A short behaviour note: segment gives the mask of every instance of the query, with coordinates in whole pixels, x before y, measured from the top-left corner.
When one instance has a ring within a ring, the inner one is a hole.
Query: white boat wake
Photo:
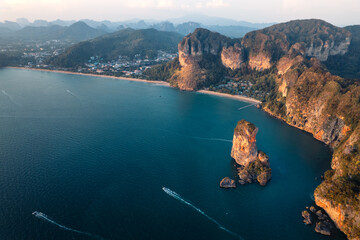
[[[211,217],[209,216],[204,212],[200,209],[193,205],[188,201],[184,199],[177,193],[173,191],[168,188],[164,187],[162,187],[163,191],[170,196],[191,207],[214,223],[221,229],[234,236],[240,239],[244,240],[242,237],[235,233],[222,226],[221,224]]]
[[[12,103],[15,105],[19,106],[19,104],[14,101],[11,95],[8,94],[5,90],[1,90],[1,91],[10,101]]]
[[[36,217],[40,219],[44,220],[53,224],[65,230],[70,231],[81,234],[86,235],[90,237],[103,240],[104,239],[96,235],[94,235],[90,233],[85,232],[73,229],[60,224],[54,221],[48,217],[48,216],[41,212],[35,211],[32,214]]]
[[[238,108],[238,110],[240,110],[253,106],[259,104],[257,103],[253,103],[255,104],[251,104],[243,107]]]
[[[78,96],[74,93],[71,91],[67,89],[66,92],[68,93],[72,96],[78,99],[79,100],[80,100]]]

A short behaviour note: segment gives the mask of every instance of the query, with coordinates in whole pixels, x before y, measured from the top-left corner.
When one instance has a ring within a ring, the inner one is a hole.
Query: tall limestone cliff
[[[343,231],[350,239],[356,240],[360,239],[360,184],[360,146],[359,142],[360,136],[360,87],[358,82],[346,80],[338,76],[332,75],[326,68],[321,60],[324,60],[332,54],[344,54],[347,43],[350,37],[347,32],[339,31],[343,34],[343,38],[334,32],[331,39],[340,44],[327,44],[335,47],[334,51],[326,50],[322,56],[312,54],[314,58],[308,59],[312,44],[299,46],[296,50],[281,57],[276,63],[276,67],[272,75],[276,82],[275,97],[272,101],[263,102],[264,110],[292,125],[313,134],[315,138],[328,144],[334,148],[331,171],[326,172],[324,182],[315,190],[315,203],[326,211],[339,229]]]
[[[343,55],[348,52],[348,48],[351,40],[351,33],[345,29],[336,27],[322,20],[311,19],[309,20],[296,20],[271,26],[267,28],[246,34],[242,40],[242,46],[248,51],[248,61],[251,69],[260,70],[268,69],[285,55],[300,55],[304,57],[314,57],[322,61],[326,61],[329,56],[338,55]]]
[[[237,42],[229,38],[205,29],[198,28],[193,33],[186,36],[178,45],[179,57],[179,61],[181,68],[178,72],[174,74],[170,80],[173,86],[175,86],[183,90],[195,90],[210,84],[223,74],[224,69],[221,63],[230,68],[236,68],[241,65],[242,59],[242,50],[239,44],[234,44]]]
[[[228,70],[233,71],[242,71],[244,74],[250,71],[263,71],[276,66],[279,60],[286,56],[291,60],[300,55],[303,59],[314,57],[321,61],[326,61],[330,56],[343,55],[348,52],[348,48],[351,41],[351,34],[348,30],[336,27],[321,20],[312,19],[310,20],[298,20],[275,25],[264,29],[248,33],[241,39],[231,39],[205,29],[196,29],[193,33],[186,36],[178,45],[180,69],[171,77],[170,81],[172,85],[184,90],[195,90],[221,81],[223,76]]]
[[[309,61],[294,59],[287,61],[290,66],[283,65],[279,66],[283,59],[279,60],[276,77],[278,97],[274,101],[278,103],[282,102],[284,107],[283,111],[279,111],[275,108],[269,109],[270,102],[264,103],[264,109],[270,113],[284,120],[289,124],[304,130],[313,134],[315,138],[328,144],[334,148],[332,163],[332,170],[325,173],[325,180],[316,190],[314,196],[317,205],[321,207],[328,213],[339,229],[343,231],[350,239],[356,240],[360,239],[360,189],[360,140],[360,85],[356,82],[352,83],[328,72],[318,59],[313,59]]]
[[[264,187],[271,178],[271,169],[269,166],[269,159],[267,155],[263,152],[257,150],[256,141],[256,136],[258,129],[255,125],[245,120],[242,120],[238,122],[236,127],[234,131],[233,144],[231,152],[231,157],[235,160],[239,167],[237,169],[238,171],[239,181],[241,184],[250,183],[254,181],[258,181]]]

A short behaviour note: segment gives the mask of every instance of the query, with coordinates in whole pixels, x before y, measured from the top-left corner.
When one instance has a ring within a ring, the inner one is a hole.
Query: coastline
[[[207,90],[199,90],[196,92],[204,94],[215,95],[217,96],[229,98],[240,101],[245,102],[257,104],[261,104],[261,101],[257,100],[253,98],[243,96],[239,95],[233,95],[225,93],[221,93]]]
[[[76,75],[89,76],[103,78],[107,78],[121,80],[140,82],[150,83],[170,87],[170,85],[168,82],[151,80],[147,80],[134,78],[122,77],[118,77],[114,76],[97,74],[85,73],[74,72],[70,71],[58,70],[53,70],[36,68],[14,67],[6,67],[8,68],[26,70],[39,71],[46,72],[50,72]],[[257,100],[253,98],[237,95],[228,94],[226,93],[222,93],[206,90],[198,90],[197,93],[212,95],[229,98],[240,101],[245,102],[256,104],[261,104],[261,101]]]
[[[8,68],[26,70],[39,71],[46,72],[50,72],[66,74],[78,75],[87,76],[98,77],[103,78],[107,78],[114,79],[131,81],[142,82],[157,84],[159,85],[170,86],[170,84],[166,82],[162,81],[147,80],[134,78],[123,77],[119,77],[107,75],[94,74],[88,73],[82,73],[69,71],[59,70],[54,70],[35,68],[15,67],[6,67]]]

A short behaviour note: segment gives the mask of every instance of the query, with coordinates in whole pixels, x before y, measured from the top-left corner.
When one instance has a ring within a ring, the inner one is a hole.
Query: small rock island
[[[226,177],[222,179],[220,183],[220,187],[225,188],[236,188],[236,186],[235,181],[227,177]]]
[[[242,120],[238,122],[234,132],[233,140],[233,144],[231,153],[231,157],[236,161],[239,179],[240,184],[253,183],[251,182],[257,181],[261,186],[265,186],[271,178],[271,170],[269,162],[269,157],[263,152],[258,150],[256,144],[256,137],[258,129],[255,125],[245,120]]]
[[[334,223],[333,223],[328,215],[321,209],[317,207],[311,206],[309,209],[307,206],[307,210],[302,211],[303,222],[307,225],[315,224],[315,231],[321,234],[325,235],[330,236],[332,232],[335,227]]]

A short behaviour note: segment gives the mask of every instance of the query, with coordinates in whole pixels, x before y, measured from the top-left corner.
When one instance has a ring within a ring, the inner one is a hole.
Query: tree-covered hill
[[[112,60],[117,59],[119,55],[131,58],[140,53],[141,58],[147,58],[151,59],[155,58],[160,50],[173,53],[177,52],[177,45],[183,36],[174,32],[167,32],[150,29],[134,30],[128,28],[87,41],[81,42],[72,46],[60,55],[50,60],[50,64],[63,67],[73,67],[82,65],[92,56],[98,56],[106,60]]]

